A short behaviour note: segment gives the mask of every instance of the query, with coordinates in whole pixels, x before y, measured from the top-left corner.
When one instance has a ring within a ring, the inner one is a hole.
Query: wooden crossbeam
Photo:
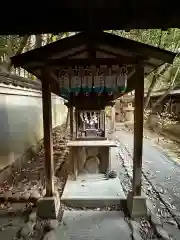
[[[96,65],[105,65],[130,64],[135,64],[138,62],[138,58],[135,58],[124,56],[120,57],[112,58],[93,58],[73,59],[53,59],[46,61],[36,61],[26,64],[26,68],[33,70],[34,69],[45,67],[51,67],[56,68],[72,66],[77,66]]]

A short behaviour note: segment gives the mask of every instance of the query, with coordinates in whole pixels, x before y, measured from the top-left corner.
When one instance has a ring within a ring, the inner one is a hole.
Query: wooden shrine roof
[[[33,2],[27,8],[16,2],[11,2],[11,8],[13,9],[8,16],[8,21],[3,21],[0,30],[0,34],[15,34],[19,33],[22,34],[29,33],[33,34],[38,33],[44,33],[53,32],[51,33],[86,31],[90,28],[95,29],[109,30],[114,29],[120,30],[139,29],[143,28],[145,29],[160,28],[164,29],[173,28],[180,28],[180,19],[179,17],[180,1],[160,0],[108,0],[77,0],[55,1],[51,0],[51,2],[44,4],[37,4]],[[1,9],[9,9],[9,2],[4,0],[1,4]],[[2,11],[1,16],[2,19],[6,19],[7,15],[6,11]]]
[[[98,33],[95,35],[90,35],[84,32],[78,34],[58,41],[42,47],[11,58],[13,64],[17,67],[22,67],[39,78],[40,80],[44,81],[42,74],[42,69],[46,70],[46,77],[50,78],[52,92],[60,96],[60,88],[58,78],[58,69],[63,66],[86,65],[91,64],[100,65],[104,64],[109,65],[118,64],[127,64],[128,68],[128,74],[127,91],[132,91],[138,82],[136,81],[134,71],[135,73],[134,66],[140,60],[144,66],[145,74],[148,74],[166,62],[171,64],[173,61],[176,54],[171,52],[167,51],[151,46],[137,42],[111,34],[103,32]],[[119,97],[121,95],[114,95],[112,96],[105,96],[106,103]],[[92,98],[88,98],[86,102],[92,103]],[[79,98],[80,103],[84,100],[82,95]],[[104,102],[100,98],[100,96],[98,101]]]

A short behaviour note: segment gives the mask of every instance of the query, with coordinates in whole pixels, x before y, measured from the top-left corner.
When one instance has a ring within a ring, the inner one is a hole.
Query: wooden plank
[[[81,58],[83,59],[78,58],[68,59],[69,58],[59,59],[53,59],[44,61],[40,59],[39,61],[35,59],[33,61],[26,64],[25,63],[26,68],[33,70],[43,67],[56,68],[56,69],[64,67],[73,66],[80,66],[93,65],[97,66],[102,65],[107,65],[112,66],[110,65],[125,64],[136,64],[138,60],[138,58],[134,58],[125,56],[120,56],[122,57],[110,58]]]
[[[78,113],[75,109],[75,123],[76,129],[75,128],[76,132],[75,138],[76,137],[78,136],[78,129],[79,131],[78,126],[79,128],[78,123]]]
[[[78,109],[93,109],[91,110],[100,109],[104,109],[107,104],[111,101],[114,100],[113,95],[108,95],[108,93],[104,93],[98,96],[98,94],[94,93],[89,93],[89,95],[88,96],[84,96],[86,95],[80,93],[78,96],[74,96],[73,101],[72,103],[67,103],[67,107],[68,106],[71,104],[72,104],[77,107],[75,108]]]
[[[46,196],[49,197],[53,196],[54,188],[53,176],[54,176],[53,156],[53,150],[52,131],[52,115],[51,98],[50,85],[48,81],[46,71],[44,71],[43,74],[44,81],[42,81],[42,93],[43,113],[43,117],[44,137],[44,145],[45,155],[44,164],[45,168],[46,188]]]
[[[107,140],[93,140],[95,141],[89,140],[84,141],[76,140],[72,140],[74,141],[69,141],[67,144],[68,147],[92,147],[96,146],[109,147],[115,147],[117,146],[115,142]]]
[[[136,77],[139,83],[135,85],[135,101],[134,122],[134,146],[133,167],[133,185],[132,187],[134,196],[140,196],[141,194],[141,189],[142,163],[142,158],[143,138],[143,124],[144,106],[143,101],[144,103],[144,70],[141,64],[139,63],[136,68]]]
[[[73,104],[73,96],[74,95],[70,94],[69,106],[70,116],[70,135],[71,141],[74,137],[74,125],[73,123],[74,119],[73,106],[72,102]]]

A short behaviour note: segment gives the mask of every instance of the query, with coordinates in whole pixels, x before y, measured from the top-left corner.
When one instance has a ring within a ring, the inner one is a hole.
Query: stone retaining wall
[[[1,170],[12,164],[15,160],[20,159],[29,159],[28,156],[34,152],[38,143],[43,137],[43,125],[42,102],[42,96],[40,91],[18,87],[3,85],[5,84],[0,84],[0,150],[0,170]],[[64,123],[66,119],[67,113],[67,108],[64,104],[64,100],[63,99],[52,94],[52,120],[53,128]]]

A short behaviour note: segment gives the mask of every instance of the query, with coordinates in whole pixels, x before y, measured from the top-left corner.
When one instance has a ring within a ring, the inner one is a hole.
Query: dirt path
[[[144,139],[149,139],[147,140],[151,141],[151,144],[160,149],[163,153],[168,155],[174,162],[180,164],[180,144],[172,139],[171,140],[170,136],[160,134],[159,132],[155,132],[145,127],[143,131]],[[129,132],[133,132],[133,124],[126,125],[118,124],[117,122],[117,129]]]

